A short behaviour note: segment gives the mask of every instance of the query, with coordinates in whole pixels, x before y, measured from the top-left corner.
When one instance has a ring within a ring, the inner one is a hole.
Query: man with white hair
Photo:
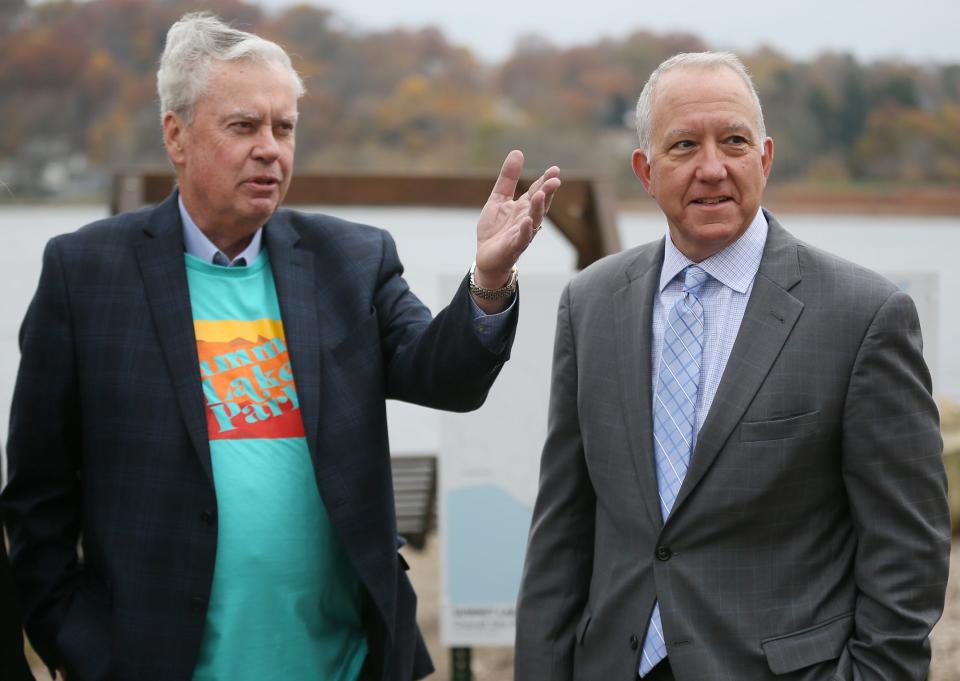
[[[517,317],[515,262],[532,240],[561,181],[552,167],[521,198],[513,199],[524,157],[511,151],[478,221],[476,262],[446,308],[434,318],[406,285],[395,246],[385,231],[328,217],[278,209],[291,181],[301,82],[281,47],[203,14],[191,14],[170,28],[158,75],[164,144],[177,173],[177,191],[155,208],[102,220],[47,244],[40,283],[21,331],[22,358],[11,414],[8,485],[2,496],[28,634],[44,660],[73,681],[250,679],[405,680],[422,677],[433,669],[415,621],[415,599],[398,546],[384,400],[392,397],[444,410],[478,408],[509,354]]]
[[[560,298],[547,438],[518,607],[516,681],[620,680],[678,681],[923,681],[930,663],[929,633],[942,612],[951,544],[941,437],[914,304],[906,294],[872,272],[801,243],[760,206],[775,147],[766,134],[759,99],[746,69],[732,53],[680,54],[659,65],[645,85],[636,108],[640,147],[633,152],[633,170],[666,217],[666,237],[595,263],[571,281]]]

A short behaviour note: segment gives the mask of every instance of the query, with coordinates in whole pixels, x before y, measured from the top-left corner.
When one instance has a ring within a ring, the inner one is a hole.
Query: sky
[[[587,0],[583,2],[526,2],[515,0],[310,0],[311,4],[331,8],[351,26],[362,31],[400,26],[411,28],[437,25],[452,43],[463,45],[484,61],[495,62],[509,55],[520,38],[533,32],[560,46],[589,43],[603,37],[619,38],[641,28],[655,32],[690,32],[703,38],[712,48],[751,51],[764,43],[796,59],[807,59],[825,50],[849,52],[862,61],[897,59],[918,62],[960,63],[960,0],[872,0],[811,0],[787,2],[776,0],[668,0],[656,3],[618,0]],[[294,0],[262,0],[265,7],[284,7]]]

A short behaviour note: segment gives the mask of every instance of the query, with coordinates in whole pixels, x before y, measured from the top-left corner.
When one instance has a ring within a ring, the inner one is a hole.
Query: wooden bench
[[[394,491],[398,531],[411,547],[421,551],[425,546],[427,535],[434,525],[437,488],[437,460],[435,456],[395,456],[391,458]]]

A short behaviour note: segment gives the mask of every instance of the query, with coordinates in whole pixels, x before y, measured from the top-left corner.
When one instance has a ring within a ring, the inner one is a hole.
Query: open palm
[[[559,169],[555,166],[548,168],[530,187],[527,192],[515,199],[516,188],[523,169],[524,157],[520,150],[513,150],[506,157],[492,192],[481,212],[477,228],[476,280],[479,285],[488,288],[496,288],[504,284],[519,257],[528,246],[537,232],[556,192],[560,186]]]

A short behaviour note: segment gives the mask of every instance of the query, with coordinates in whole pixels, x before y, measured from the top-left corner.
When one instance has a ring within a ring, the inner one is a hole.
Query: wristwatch
[[[469,289],[471,293],[481,299],[488,300],[499,300],[509,298],[515,294],[517,289],[518,271],[515,265],[511,270],[509,280],[505,285],[498,288],[492,289],[485,288],[478,285],[475,280],[476,261],[470,267],[469,285]]]

